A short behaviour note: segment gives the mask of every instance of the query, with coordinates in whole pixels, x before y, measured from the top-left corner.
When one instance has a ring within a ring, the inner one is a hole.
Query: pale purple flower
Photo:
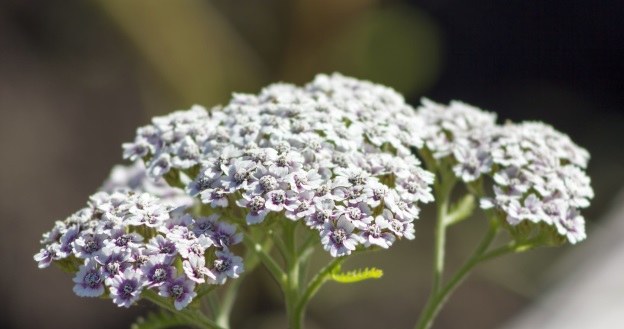
[[[506,168],[495,173],[493,176],[495,183],[501,186],[513,188],[516,191],[523,193],[528,191],[531,186],[531,182],[529,180],[528,173],[520,168],[515,166],[511,166]]]
[[[279,212],[283,210],[288,210],[292,211],[297,206],[295,205],[296,199],[296,194],[294,191],[274,190],[266,193],[266,200],[265,205],[266,209],[272,211]]]
[[[301,193],[301,192],[314,190],[320,186],[323,181],[321,176],[316,169],[312,169],[308,171],[298,171],[290,173],[286,178],[286,180],[290,186],[291,189],[296,192]]]
[[[565,236],[570,243],[575,244],[580,241],[584,240],[586,238],[585,227],[585,222],[583,218],[580,214],[578,210],[572,207],[569,207],[564,211],[560,214],[559,218],[554,219],[554,223],[558,233],[563,236]]]
[[[241,189],[246,189],[248,185],[253,178],[253,174],[256,168],[256,164],[250,161],[241,160],[235,162],[228,167],[227,170],[224,170],[227,174],[222,181],[223,187],[227,192],[232,192]]]
[[[193,222],[192,229],[195,235],[198,236],[204,235],[210,237],[215,232],[217,228],[219,215],[213,214],[207,217],[202,217],[198,218]]]
[[[389,192],[384,200],[387,208],[399,219],[405,221],[410,221],[418,217],[419,209],[414,202],[406,202],[400,198],[397,192],[394,190]]]
[[[90,197],[89,206],[72,215],[62,222],[57,222],[51,232],[43,235],[41,251],[33,257],[40,267],[47,267],[50,263],[72,256],[72,262],[80,258],[85,259],[74,277],[74,292],[80,296],[94,297],[104,295],[107,286],[110,297],[116,305],[127,307],[135,303],[140,297],[143,289],[168,285],[163,291],[170,291],[175,300],[175,305],[179,309],[187,305],[194,296],[194,285],[186,281],[186,277],[176,278],[176,264],[180,264],[186,275],[197,282],[214,281],[217,277],[205,265],[207,254],[220,250],[226,251],[228,246],[238,244],[243,237],[235,231],[235,226],[218,221],[218,215],[196,219],[185,213],[184,206],[173,209],[154,196],[125,189],[109,192],[99,192]],[[234,278],[242,271],[242,259],[228,252],[217,256],[230,261],[231,268],[224,272]],[[153,212],[157,207],[166,219],[155,221],[153,227],[146,224],[138,228],[133,224],[144,221],[137,219]]]
[[[280,182],[275,174],[269,172],[267,168],[262,165],[258,165],[255,175],[256,179],[248,186],[248,191],[255,195],[258,195],[278,189],[280,186]]]
[[[140,269],[141,267],[149,261],[149,257],[150,255],[148,254],[146,249],[142,246],[136,248],[132,248],[130,251],[130,261],[132,265],[132,267],[136,270]]]
[[[206,262],[204,257],[193,256],[188,259],[184,260],[182,264],[183,270],[187,277],[191,280],[197,283],[202,283],[206,282],[205,277],[206,275],[210,279],[215,279],[214,275],[206,266]]]
[[[211,278],[211,281],[217,284],[224,284],[227,278],[238,278],[240,274],[244,271],[244,266],[242,262],[242,258],[233,254],[226,249],[218,251],[215,252],[216,258],[213,262],[210,272],[213,274],[213,278]]]
[[[385,185],[378,182],[374,182],[367,184],[364,192],[366,196],[366,201],[370,207],[374,208],[380,205],[388,192],[388,187]]]
[[[200,174],[192,181],[188,185],[186,189],[187,193],[191,196],[195,196],[211,188],[216,188],[219,181],[218,175],[208,170],[202,170]]]
[[[158,177],[163,175],[167,173],[171,170],[171,156],[167,153],[163,153],[158,157],[154,160],[152,160],[150,165],[147,169],[149,176],[154,177]]]
[[[126,269],[131,266],[130,260],[131,256],[130,251],[126,250],[121,250],[116,248],[110,247],[106,247],[102,249],[101,253],[95,257],[96,262],[102,266],[103,274],[107,277],[112,277],[121,273]]]
[[[214,208],[220,207],[224,208],[229,205],[227,192],[224,188],[220,187],[213,187],[215,188],[210,188],[201,192],[200,196],[203,203],[212,205],[210,206]]]
[[[265,206],[266,200],[260,196],[256,196],[250,197],[243,193],[243,199],[237,200],[237,206],[248,208],[249,212],[246,216],[247,223],[251,225],[261,223],[267,215],[269,211]]]
[[[349,205],[348,207],[338,206],[336,216],[343,216],[356,226],[358,228],[362,229],[367,227],[367,225],[373,221],[372,213],[369,207],[364,203],[358,203],[360,204]]]
[[[52,230],[43,234],[42,233],[42,238],[40,241],[41,244],[45,244],[54,243],[60,242],[60,239],[63,234],[67,229],[67,225],[62,221],[56,221]]]
[[[133,143],[122,143],[123,153],[123,158],[131,161],[135,161],[146,156],[151,150],[150,143],[146,140],[141,138],[137,138],[137,140]]]
[[[159,286],[175,277],[176,272],[175,268],[172,264],[173,258],[167,256],[163,254],[158,254],[149,256],[147,261],[141,266],[141,271],[145,277],[148,286],[151,287]]]
[[[347,219],[343,216],[336,221],[327,222],[321,232],[321,242],[325,250],[329,252],[334,257],[338,257],[348,255],[357,248],[356,247],[359,243],[357,235],[353,233],[355,226]]]
[[[219,222],[216,226],[214,231],[209,236],[217,248],[227,248],[231,246],[235,245],[241,242],[243,238],[242,233],[236,233],[236,226],[223,222]]]
[[[91,258],[96,256],[104,246],[105,235],[101,234],[89,233],[86,232],[81,234],[73,243],[73,252],[76,257],[83,258]]]
[[[295,151],[288,151],[283,154],[279,155],[276,160],[273,164],[269,166],[269,172],[270,172],[279,177],[286,177],[288,174],[298,170],[301,168],[304,160],[303,156],[299,153]]]
[[[286,209],[285,216],[286,217],[292,220],[297,220],[313,214],[316,210],[313,201],[314,191],[304,191],[296,195],[296,199],[293,200],[292,207]]]
[[[41,249],[39,253],[35,254],[33,258],[38,264],[38,268],[46,268],[51,264],[53,260],[59,259],[57,253],[61,246],[57,243],[47,245]]]
[[[433,183],[434,175],[418,167],[415,167],[408,170],[397,173],[396,191],[400,195],[402,199],[408,202],[414,202],[419,201],[425,203],[433,201],[433,197],[430,185]]]
[[[162,204],[156,203],[156,199],[152,196],[148,194],[141,194],[133,205],[129,208],[128,213],[131,215],[127,217],[127,224],[137,226],[144,225],[150,227],[157,227],[170,218],[168,208]]]
[[[348,205],[352,205],[367,201],[368,196],[367,195],[366,185],[354,185],[347,187],[338,187],[333,190],[332,198],[337,201],[343,201]]]
[[[333,170],[336,175],[334,182],[334,187],[349,187],[355,185],[365,185],[367,182],[370,174],[360,168],[354,167],[347,168],[337,168]]]
[[[105,240],[106,245],[119,250],[123,250],[129,248],[137,247],[143,240],[143,238],[140,234],[136,233],[128,233],[122,228],[111,229],[109,235]]]
[[[388,223],[387,229],[390,230],[398,239],[405,238],[411,240],[415,238],[415,234],[414,223],[411,221],[405,221],[395,217],[393,213],[389,209],[384,209],[382,212],[380,221],[382,220]]]
[[[122,273],[112,278],[107,279],[107,285],[109,286],[110,296],[113,302],[119,306],[128,308],[140,298],[140,295],[144,287],[144,281],[141,272],[130,268]]]
[[[175,152],[171,160],[172,167],[183,169],[187,169],[194,166],[199,162],[200,156],[200,149],[191,136],[187,135],[181,142],[177,144],[175,148],[171,151]]]
[[[376,245],[386,249],[390,247],[395,240],[395,235],[391,233],[390,228],[390,224],[383,215],[375,217],[374,222],[368,224],[366,228],[359,234],[362,238],[362,242],[366,248],[372,245]]]
[[[174,307],[179,311],[186,307],[193,299],[197,294],[194,290],[195,286],[195,282],[186,278],[185,276],[181,276],[177,278],[167,281],[159,287],[159,296],[165,297],[172,298],[174,302]]]
[[[522,201],[519,199],[513,199],[507,204],[502,207],[507,214],[507,222],[512,225],[516,225],[525,219],[536,223],[543,219],[548,223],[552,222],[548,219],[547,221],[543,216],[542,203],[538,197],[534,194],[530,194]]]
[[[82,264],[73,280],[74,284],[73,290],[75,294],[81,297],[98,297],[104,293],[104,285],[105,277],[100,267],[93,259],[87,259],[83,266]]]
[[[73,245],[74,241],[78,238],[80,234],[80,230],[78,226],[71,226],[66,230],[60,238],[60,242],[61,244],[58,250],[57,255],[61,258],[65,258],[69,256],[73,251]]]
[[[177,248],[176,243],[172,241],[161,235],[157,235],[152,238],[146,246],[147,250],[150,254],[160,254],[171,257],[175,256],[177,253]]]
[[[200,236],[191,240],[182,239],[177,241],[177,245],[178,251],[181,256],[186,259],[193,257],[203,257],[205,250],[213,245],[212,241],[209,237],[205,236]]]
[[[326,198],[316,198],[314,205],[316,211],[310,214],[306,218],[306,225],[311,228],[317,230],[321,231],[329,221],[333,220],[336,217],[335,212],[335,203],[332,199]]]

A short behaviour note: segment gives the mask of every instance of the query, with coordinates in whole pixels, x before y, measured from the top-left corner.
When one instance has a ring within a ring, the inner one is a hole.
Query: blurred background
[[[391,86],[404,94],[413,106],[424,96],[445,103],[455,98],[497,112],[501,121],[542,120],[565,132],[592,153],[589,172],[597,196],[586,213],[589,235],[587,244],[531,252],[494,261],[479,268],[458,291],[441,315],[434,328],[502,328],[539,304],[562,279],[557,264],[568,258],[565,276],[578,271],[584,259],[599,258],[611,247],[607,244],[582,252],[610,222],[604,216],[623,219],[615,198],[624,184],[624,4],[616,1],[482,1],[438,0],[408,1],[354,0],[228,0],[206,1],[48,0],[1,0],[0,5],[0,249],[1,328],[128,328],[137,315],[146,313],[151,306],[142,304],[129,310],[119,309],[109,301],[74,297],[70,277],[56,268],[39,271],[33,259],[41,233],[50,229],[54,220],[62,219],[80,207],[121,159],[121,143],[133,139],[135,128],[148,122],[149,118],[198,103],[207,106],[226,103],[232,91],[257,93],[263,85],[278,81],[303,84],[317,73],[335,71]],[[421,216],[415,242],[399,244],[387,252],[353,259],[349,264],[381,267],[386,271],[383,280],[346,286],[329,283],[312,303],[308,316],[310,328],[409,328],[424,304],[429,289],[433,222],[428,207]],[[280,294],[261,269],[246,282],[233,316],[234,328],[284,328]],[[448,266],[453,269],[480,236],[484,224],[478,218],[451,229]],[[615,238],[624,234],[623,224],[616,230]],[[624,294],[614,291],[623,303]]]

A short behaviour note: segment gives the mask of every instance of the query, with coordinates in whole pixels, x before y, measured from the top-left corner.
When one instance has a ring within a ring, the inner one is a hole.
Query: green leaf
[[[178,315],[174,313],[162,311],[161,312],[149,313],[146,317],[142,317],[138,318],[136,322],[132,324],[131,329],[163,329],[183,326],[191,324],[190,323]]]
[[[449,213],[446,220],[446,225],[452,225],[457,223],[471,216],[474,210],[476,205],[475,198],[472,194],[467,194],[462,198],[450,207]]]
[[[332,271],[330,275],[330,279],[337,282],[342,283],[353,283],[371,279],[380,279],[383,275],[383,270],[376,268],[367,268],[354,270],[346,272],[341,272],[341,266],[336,266]]]

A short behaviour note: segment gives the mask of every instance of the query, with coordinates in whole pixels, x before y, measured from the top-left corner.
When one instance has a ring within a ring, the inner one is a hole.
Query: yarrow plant
[[[575,243],[585,238],[584,220],[579,210],[588,206],[593,193],[584,170],[590,155],[565,136],[543,123],[497,124],[495,115],[456,101],[445,107],[425,99],[417,110],[407,104],[401,95],[384,86],[335,74],[319,76],[303,87],[280,83],[268,86],[257,95],[235,94],[228,104],[208,110],[200,106],[152,119],[151,124],[138,128],[135,140],[123,145],[123,155],[133,165],[115,168],[99,192],[90,197],[86,207],[64,220],[43,236],[41,251],[34,256],[40,268],[55,263],[74,275],[74,292],[81,297],[106,297],[119,306],[128,307],[145,298],[166,310],[137,322],[137,328],[189,325],[202,328],[229,328],[230,314],[242,277],[260,265],[266,267],[283,292],[290,329],[302,328],[306,305],[326,281],[346,283],[379,278],[383,272],[375,268],[342,272],[342,263],[351,255],[365,251],[387,249],[399,240],[415,238],[414,221],[419,218],[420,206],[435,200],[437,211],[434,276],[431,296],[415,327],[427,329],[450,294],[476,264],[495,257],[544,245]],[[471,216],[477,200],[490,224],[484,240],[462,268],[446,283],[442,282],[446,228]],[[317,249],[325,249],[331,261],[308,278],[309,256]],[[501,231],[509,232],[509,243],[491,249],[492,240]],[[466,195],[455,200],[454,187],[463,183]],[[199,301],[206,299],[211,311],[204,315]]]

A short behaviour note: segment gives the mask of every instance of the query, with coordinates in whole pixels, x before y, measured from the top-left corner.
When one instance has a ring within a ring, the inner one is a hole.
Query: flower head
[[[420,167],[420,162],[411,151],[423,145],[424,122],[414,109],[406,104],[402,96],[387,87],[334,74],[317,76],[314,81],[302,87],[281,83],[268,86],[256,95],[235,94],[228,104],[209,113],[200,106],[153,119],[151,124],[139,129],[135,141],[124,145],[125,158],[143,158],[150,174],[155,177],[189,177],[185,190],[219,213],[231,207],[242,208],[247,225],[262,224],[269,214],[275,213],[294,221],[305,221],[310,227],[320,229],[335,219],[336,213],[327,214],[328,208],[316,206],[331,198],[337,209],[372,207],[369,212],[380,213],[387,209],[403,220],[412,221],[418,217],[418,202],[432,201],[431,187],[434,176]],[[367,229],[361,225],[354,225],[355,236]],[[457,123],[457,127],[465,127],[466,123]]]
[[[481,208],[495,208],[503,213],[507,223],[514,227],[522,223],[545,223],[551,230],[571,243],[575,243],[585,238],[584,220],[578,209],[588,207],[593,194],[589,178],[584,171],[590,158],[588,152],[571,141],[569,137],[557,131],[550,126],[539,122],[509,123],[497,125],[493,114],[459,102],[452,102],[448,107],[425,99],[418,111],[428,125],[423,152],[429,152],[440,162],[450,163],[455,176],[470,185],[483,177],[491,177],[493,196],[481,199]]]
[[[220,222],[218,216],[195,220],[192,216],[184,213],[180,208],[172,209],[169,202],[149,194],[123,189],[110,192],[99,192],[93,195],[85,208],[62,221],[57,222],[52,230],[42,238],[43,249],[33,257],[40,267],[45,267],[54,262],[69,269],[78,268],[73,280],[75,294],[85,297],[103,296],[106,290],[113,302],[119,306],[129,307],[139,299],[143,289],[161,289],[165,284],[175,297],[175,306],[179,309],[187,305],[195,295],[194,286],[186,281],[215,285],[216,276],[205,266],[205,258],[221,252],[225,248],[239,243],[241,239],[234,226]],[[184,273],[176,278],[175,262],[181,262]],[[227,272],[230,277],[235,277],[243,270],[241,266],[235,267],[235,272]],[[228,257],[235,263],[241,259],[228,252]],[[180,289],[172,286],[180,282],[181,295],[174,293]]]

